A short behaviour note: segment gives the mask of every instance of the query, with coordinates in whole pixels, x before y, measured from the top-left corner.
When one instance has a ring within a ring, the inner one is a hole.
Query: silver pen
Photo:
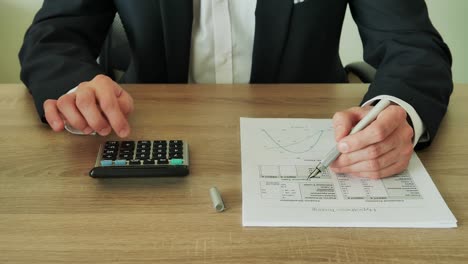
[[[350,135],[354,134],[360,131],[366,127],[375,120],[378,115],[389,105],[390,105],[391,101],[384,99],[382,99],[372,108],[366,116],[357,123],[355,127],[351,130]],[[338,150],[336,144],[327,154],[323,160],[319,162],[315,169],[310,173],[307,179],[308,180],[315,177],[320,173],[326,170],[329,165],[338,158],[341,153]]]

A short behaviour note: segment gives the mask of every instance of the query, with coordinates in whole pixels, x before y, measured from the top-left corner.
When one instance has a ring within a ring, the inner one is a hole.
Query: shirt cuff
[[[411,120],[413,126],[414,132],[413,147],[419,142],[426,142],[430,140],[430,137],[426,130],[426,128],[422,120],[419,115],[416,111],[411,105],[404,101],[396,97],[388,95],[381,95],[373,98],[364,103],[362,106],[370,105],[377,100],[386,99],[402,107],[406,111],[408,115]]]
[[[93,132],[89,134],[85,134],[85,133],[77,129],[66,123],[65,124],[65,129],[72,134],[79,135],[96,135],[96,133],[94,130]],[[76,91],[78,87],[75,87],[67,92],[67,94],[68,94],[72,93]]]

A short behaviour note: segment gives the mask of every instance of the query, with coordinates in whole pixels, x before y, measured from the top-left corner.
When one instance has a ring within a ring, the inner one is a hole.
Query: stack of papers
[[[449,228],[457,226],[457,221],[447,206],[418,157],[414,154],[406,171],[392,177],[377,180],[350,176],[326,171],[309,180],[306,179],[319,162],[335,143],[331,120],[303,119],[263,119],[241,118],[242,186],[243,210],[243,226],[289,226],[312,227],[403,227],[426,228]]]

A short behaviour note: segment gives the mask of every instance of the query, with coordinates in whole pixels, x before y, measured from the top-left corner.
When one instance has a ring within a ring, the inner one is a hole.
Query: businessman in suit
[[[356,107],[336,113],[334,119],[335,133],[341,155],[332,167],[334,171],[363,177],[380,178],[399,173],[407,167],[414,146],[427,146],[434,137],[447,108],[452,89],[450,51],[430,22],[424,0],[243,0],[142,0],[138,1],[116,0],[45,0],[27,33],[20,54],[22,68],[21,77],[34,98],[37,110],[44,123],[48,122],[54,131],[62,131],[67,124],[86,134],[95,131],[104,137],[113,131],[122,138],[131,134],[127,118],[133,109],[133,101],[130,95],[111,79],[105,76],[96,61],[107,33],[116,13],[120,15],[131,47],[131,62],[121,82],[131,83],[339,83],[348,81],[339,56],[339,41],[346,8],[349,4],[354,19],[358,26],[364,48],[364,60],[377,69],[376,77],[363,99],[363,107]],[[346,136],[354,125],[366,114],[375,102],[383,98],[391,100],[393,104],[381,113],[373,123],[356,135]]]

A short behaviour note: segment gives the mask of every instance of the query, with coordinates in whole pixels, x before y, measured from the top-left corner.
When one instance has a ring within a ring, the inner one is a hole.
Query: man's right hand
[[[94,131],[103,136],[107,136],[113,129],[119,137],[127,137],[130,133],[130,127],[127,120],[128,116],[134,109],[132,97],[114,81],[105,75],[98,75],[92,81],[81,83],[74,92],[63,95],[57,100],[48,99],[44,103],[45,118],[54,131],[58,132],[63,130],[66,123],[88,135]]]

